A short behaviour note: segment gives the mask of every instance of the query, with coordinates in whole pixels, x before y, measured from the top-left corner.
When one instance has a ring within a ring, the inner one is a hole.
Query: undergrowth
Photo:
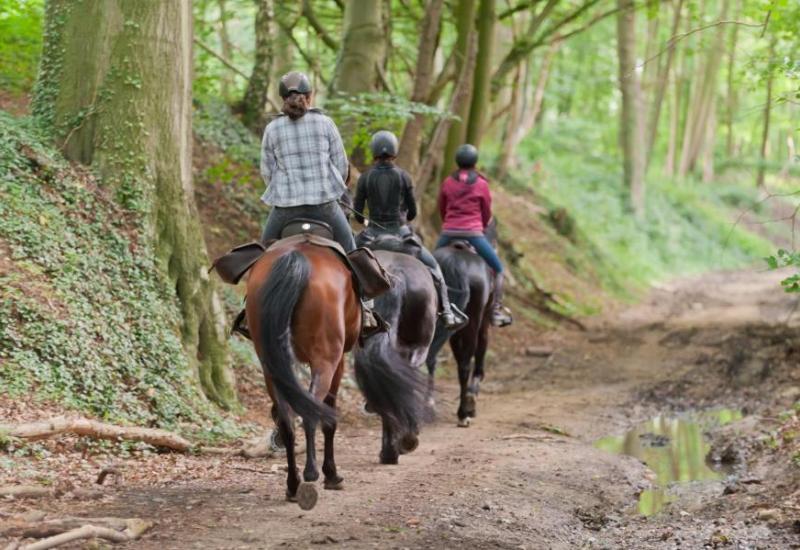
[[[690,179],[684,181],[658,176],[659,168],[653,167],[646,183],[646,212],[643,219],[637,221],[628,208],[627,189],[623,186],[619,159],[604,155],[600,146],[602,135],[593,136],[593,126],[573,123],[569,126],[534,135],[523,146],[523,169],[503,183],[512,188],[532,190],[548,211],[547,221],[589,255],[605,287],[618,295],[624,296],[653,282],[675,275],[746,266],[769,254],[774,247],[768,240],[735,223],[738,213],[747,208],[759,213],[757,189],[730,181],[721,181],[709,184]]]
[[[186,429],[189,423],[204,437],[211,438],[236,431],[198,391],[181,344],[179,307],[153,261],[153,255],[136,241],[134,226],[88,173],[72,168],[27,119],[15,119],[0,110],[0,392],[15,396],[33,395],[108,420]]]

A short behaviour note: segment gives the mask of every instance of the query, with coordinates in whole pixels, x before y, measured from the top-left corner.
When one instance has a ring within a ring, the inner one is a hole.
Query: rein
[[[349,210],[353,213],[359,216],[368,221],[369,221],[369,225],[373,225],[377,227],[386,231],[390,231],[390,229],[374,221],[363,213],[355,209],[351,206],[343,201],[338,201],[339,205]]]

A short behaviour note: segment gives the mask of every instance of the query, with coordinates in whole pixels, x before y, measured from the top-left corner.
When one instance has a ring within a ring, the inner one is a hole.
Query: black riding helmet
[[[455,161],[459,168],[466,169],[474,168],[477,164],[479,156],[477,148],[470,144],[464,144],[459,146],[455,154]]]
[[[374,159],[389,157],[396,157],[398,152],[399,147],[397,138],[391,131],[382,130],[373,134],[370,144],[370,148]]]
[[[312,87],[309,78],[303,72],[293,71],[282,76],[279,85],[279,93],[282,99],[286,99],[291,93],[310,94],[312,91]]]

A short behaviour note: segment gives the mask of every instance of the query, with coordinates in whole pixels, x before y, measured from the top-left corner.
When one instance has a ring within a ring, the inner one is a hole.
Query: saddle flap
[[[361,247],[354,250],[347,254],[347,259],[350,267],[360,287],[362,296],[367,299],[371,299],[381,295],[390,289],[392,285],[388,274],[370,249]]]
[[[285,238],[301,234],[310,234],[329,239],[334,239],[333,231],[330,225],[322,221],[304,218],[298,218],[291,221],[285,225],[281,232],[281,238]]]
[[[215,259],[209,271],[216,270],[222,280],[227,283],[236,285],[242,277],[265,252],[264,246],[258,242],[252,242],[232,248],[228,253]]]

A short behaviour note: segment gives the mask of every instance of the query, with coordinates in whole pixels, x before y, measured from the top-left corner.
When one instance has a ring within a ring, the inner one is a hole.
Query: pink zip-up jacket
[[[491,205],[491,195],[487,179],[480,173],[469,170],[459,170],[446,178],[441,186],[438,198],[438,204],[441,217],[443,221],[443,231],[469,232],[479,234],[483,233],[492,216]]]

